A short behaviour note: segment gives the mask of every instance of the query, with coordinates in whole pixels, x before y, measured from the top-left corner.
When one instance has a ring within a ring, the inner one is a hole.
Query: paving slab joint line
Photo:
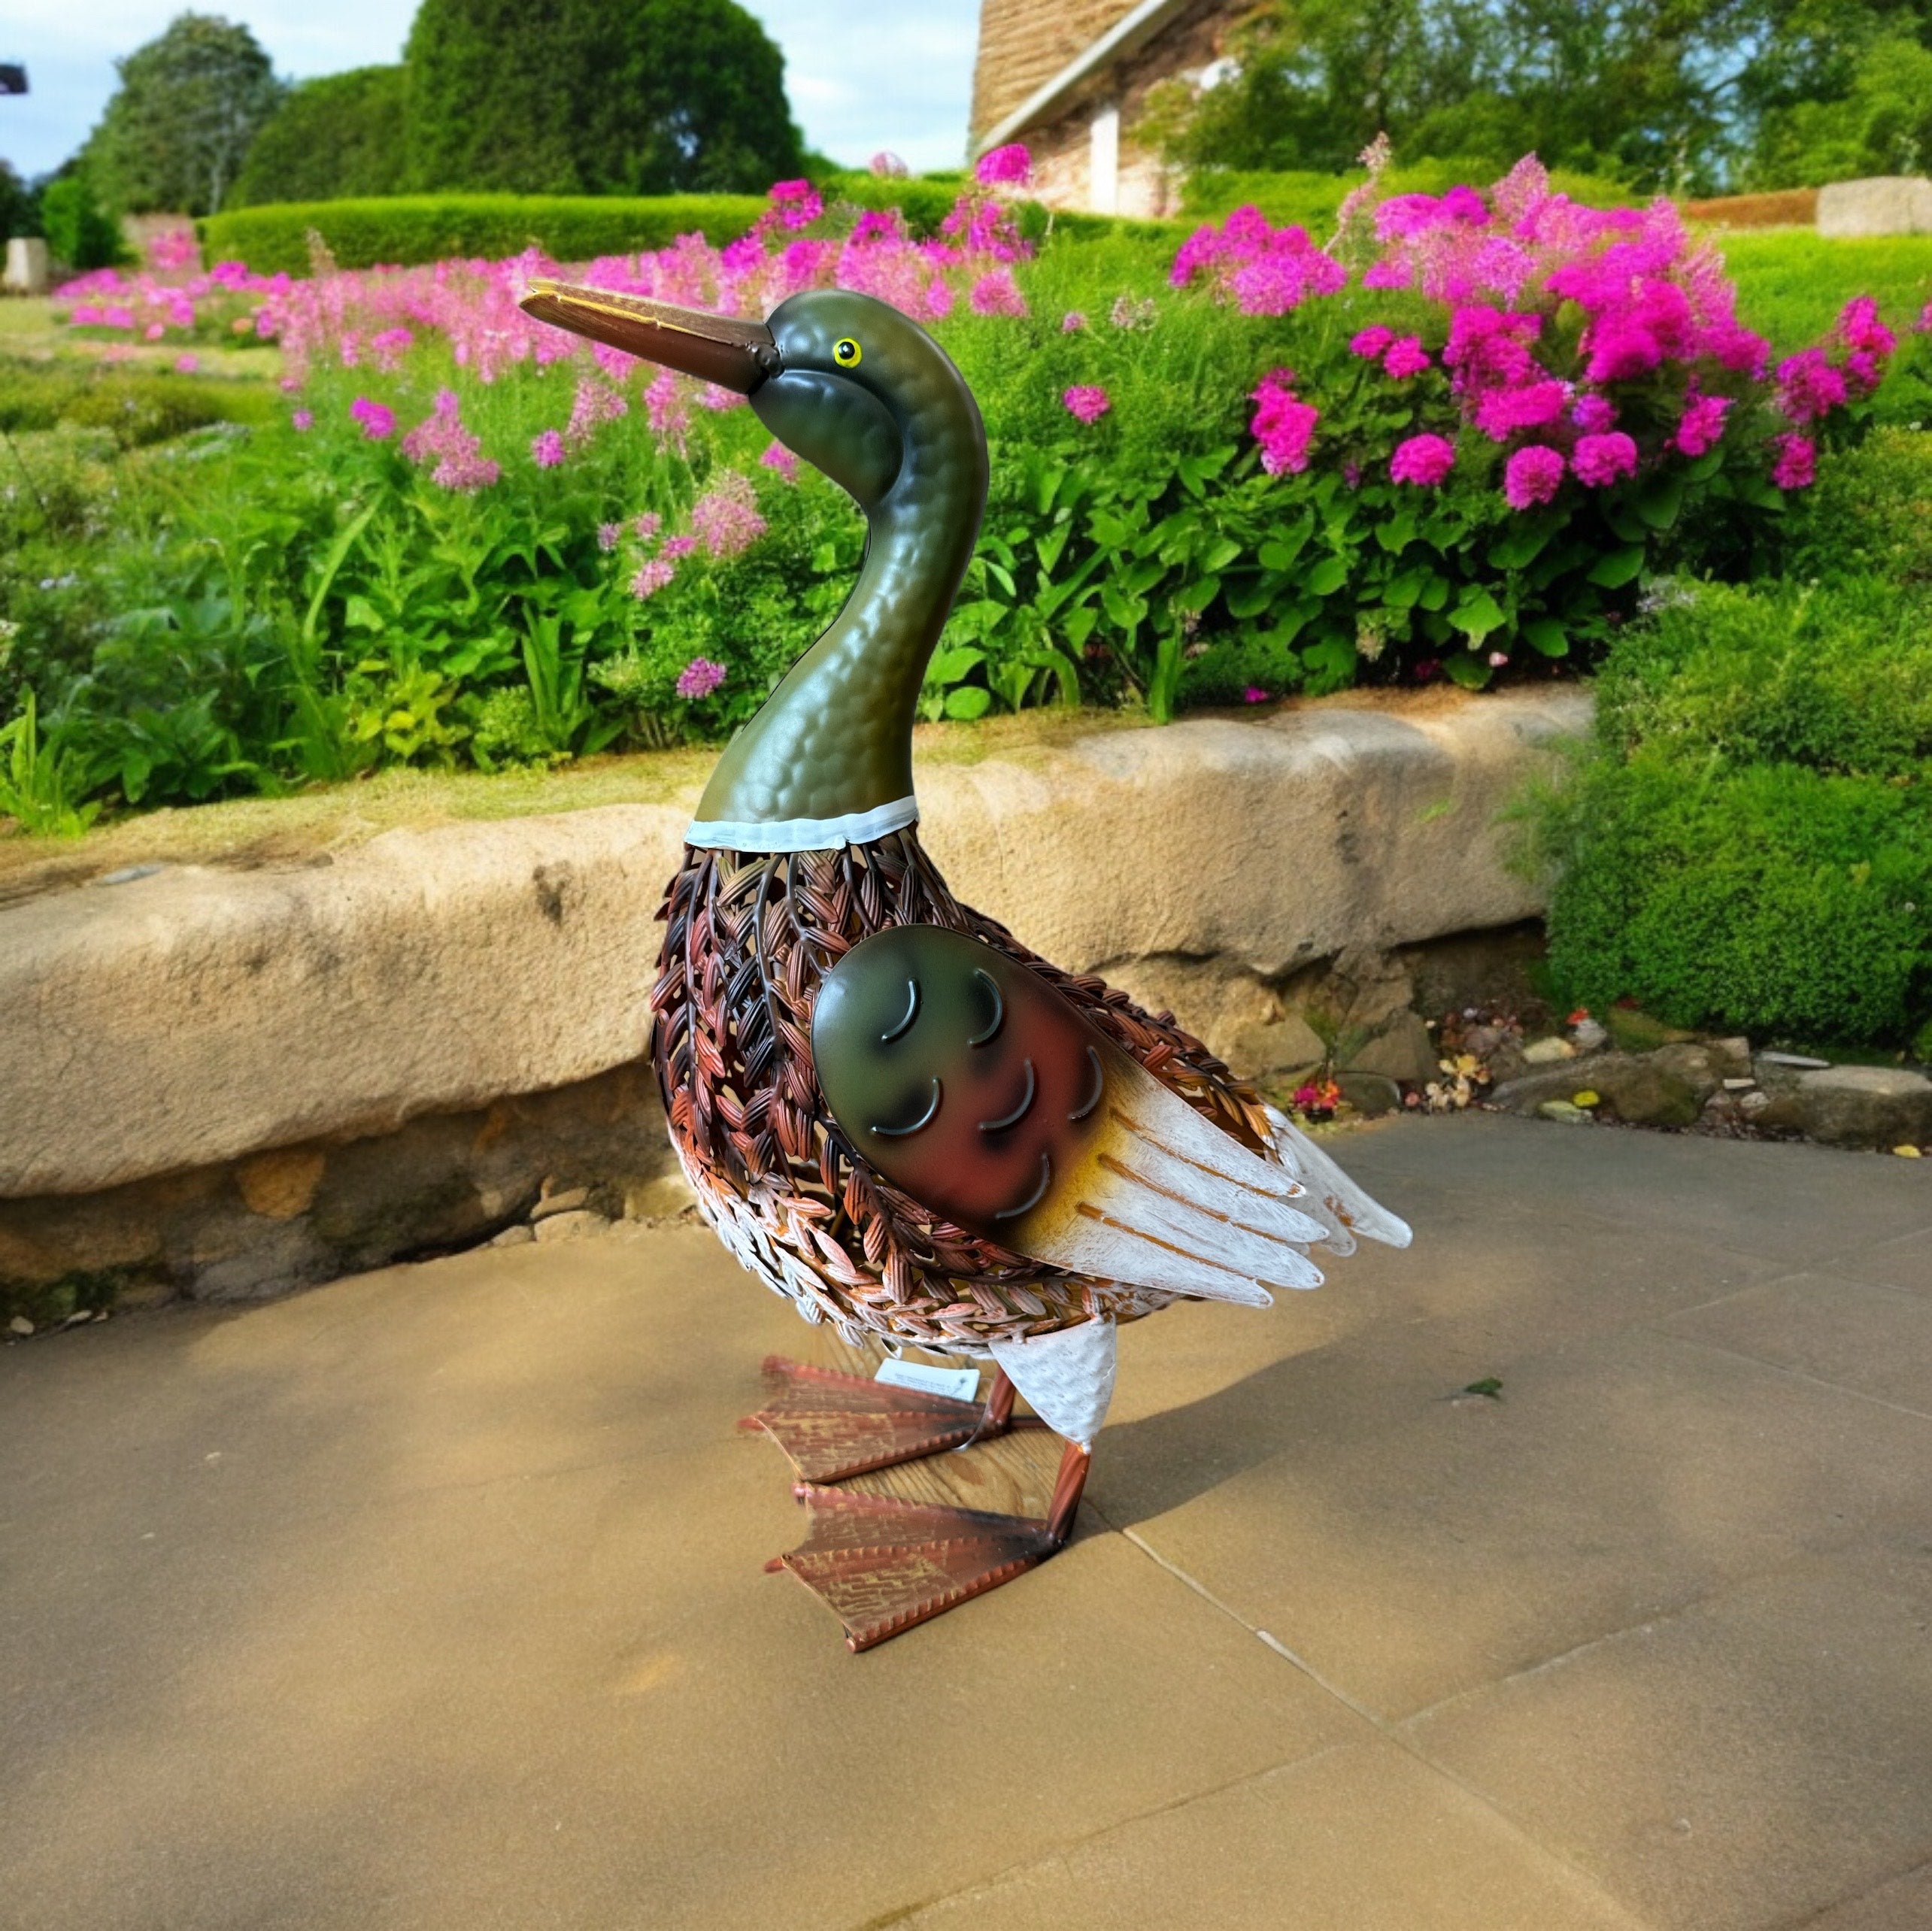
[[[1932,1873],[1932,1863],[1922,1861],[1889,1874],[1814,1909],[1809,1909],[1799,1918],[1782,1920],[1776,1925],[1767,1927],[1767,1931],[1804,1931],[1805,1927],[1815,1925],[1850,1905],[1873,1896],[1891,1887],[1922,1874]]]
[[[887,1931],[925,1911],[990,1890],[1011,1878],[1064,1860],[1086,1845],[1154,1818],[1171,1814],[1247,1784],[1283,1773],[1306,1770],[1351,1745],[1338,1742],[1226,1778],[1222,1782],[1181,1794],[1099,1825],[1051,1849],[1002,1867],[948,1892],[899,1906],[851,1928],[851,1931]]]
[[[1507,1835],[1585,1887],[1595,1902],[1620,1915],[1633,1931],[1648,1931],[1648,1928],[1604,1888],[1597,1876],[1534,1836],[1493,1797],[1448,1766],[1436,1761],[1397,1729],[1335,1684],[1269,1632],[1254,1624],[1185,1571],[1163,1557],[1130,1527],[1117,1531],[1149,1559],[1307,1676],[1312,1682],[1430,1774],[1453,1785],[1494,1817]]]
[[[1679,1344],[1701,1349],[1750,1366],[1919,1420],[1932,1420],[1932,1414],[1924,1408],[1911,1407],[1850,1387],[1846,1384],[1820,1377],[1727,1347],[1701,1337],[1679,1332],[1660,1323],[1653,1325],[1652,1332]],[[1885,1289],[1881,1284],[1859,1282],[1860,1285],[1898,1295],[1902,1299],[1916,1301],[1909,1291]]]

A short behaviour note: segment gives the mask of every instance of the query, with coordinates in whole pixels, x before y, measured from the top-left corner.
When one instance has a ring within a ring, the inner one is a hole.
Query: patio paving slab
[[[703,1928],[772,1923],[808,1931],[972,1922],[1366,1931],[1900,1930],[1921,1923],[1932,1852],[1932,1419],[1904,1399],[1932,1345],[1932,1296],[1905,1278],[1932,1224],[1922,1164],[1473,1118],[1397,1123],[1345,1141],[1344,1163],[1417,1226],[1417,1247],[1336,1262],[1327,1288],[1265,1311],[1186,1306],[1125,1332],[1120,1391],[1075,1543],[1041,1571],[857,1659],[806,1591],[760,1566],[799,1535],[786,1466],[768,1441],[738,1432],[768,1351],[819,1358],[825,1338],[746,1280],[701,1228],[476,1253],[344,1281],[273,1305],[138,1314],[0,1350],[0,1918],[7,1931]],[[1051,1444],[1021,1436],[920,1476],[1026,1493]]]

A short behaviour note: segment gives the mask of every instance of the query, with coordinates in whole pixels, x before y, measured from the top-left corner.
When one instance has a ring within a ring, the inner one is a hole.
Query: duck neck
[[[894,485],[868,512],[868,542],[857,584],[839,614],[727,747],[708,784],[689,837],[692,844],[764,852],[822,848],[880,836],[914,821],[911,732],[927,665],[944,626],[976,540],[987,481],[984,441],[978,434],[945,438],[945,447],[921,451],[912,439]]]

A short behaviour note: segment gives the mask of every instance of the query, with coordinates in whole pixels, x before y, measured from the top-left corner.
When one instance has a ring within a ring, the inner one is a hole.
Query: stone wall
[[[982,0],[970,120],[972,137],[975,142],[1066,67],[1132,9],[1132,0]]]
[[[130,1281],[211,1297],[275,1290],[409,1253],[469,1244],[527,1221],[655,1214],[683,1200],[643,1056],[662,884],[676,865],[694,799],[387,834],[353,851],[243,872],[192,864],[58,890],[0,909],[0,1292],[87,1300]],[[1315,998],[1368,1025],[1404,1009],[1430,942],[1535,917],[1539,894],[1511,869],[1499,814],[1558,740],[1586,727],[1588,696],[1557,686],[1478,699],[1444,693],[1378,708],[1307,706],[1261,720],[1197,719],[1163,729],[1113,729],[968,762],[921,762],[924,836],[957,890],[1069,969],[1102,972],[1148,1003],[1169,1008],[1245,1071],[1294,1063],[1294,1013]]]

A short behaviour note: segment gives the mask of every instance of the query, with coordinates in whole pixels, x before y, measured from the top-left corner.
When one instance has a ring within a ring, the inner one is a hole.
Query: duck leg
[[[1090,1451],[1069,1441],[1065,1448],[1046,1520],[929,1505],[799,1483],[793,1492],[808,1511],[808,1535],[800,1547],[766,1565],[769,1572],[787,1569],[832,1608],[844,1626],[848,1650],[861,1652],[1016,1577],[1057,1553],[1071,1534],[1090,1460]]]
[[[1030,1420],[1012,1416],[1015,1388],[1002,1369],[998,1370],[983,1406],[773,1357],[763,1363],[769,1394],[766,1404],[740,1426],[766,1430],[785,1454],[800,1478],[811,1483],[832,1482],[999,1435]]]

